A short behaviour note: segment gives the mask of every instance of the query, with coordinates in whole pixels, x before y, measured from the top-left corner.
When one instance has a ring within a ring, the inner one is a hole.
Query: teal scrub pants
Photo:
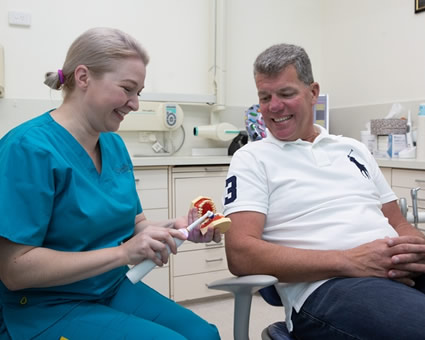
[[[58,322],[40,334],[36,339],[67,339],[71,340],[78,339],[159,339],[163,340],[180,339],[196,339],[215,340],[220,339],[219,332],[215,326],[207,322],[192,312],[160,294],[148,286],[141,282],[134,285],[128,280],[124,280],[114,297],[105,301],[91,302],[82,302]]]

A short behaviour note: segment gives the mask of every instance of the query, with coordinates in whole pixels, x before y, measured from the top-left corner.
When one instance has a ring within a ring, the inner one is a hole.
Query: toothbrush
[[[145,276],[157,265],[151,260],[147,259],[131,268],[126,274],[127,278],[134,284],[141,280]],[[206,213],[196,220],[186,228],[179,229],[179,231],[187,236],[194,228],[203,222],[208,218],[213,218],[214,214],[210,211],[207,211]],[[178,247],[185,241],[177,238],[174,238],[177,247]],[[171,251],[168,245],[166,245],[169,255]],[[156,251],[156,256],[160,259],[160,254]]]

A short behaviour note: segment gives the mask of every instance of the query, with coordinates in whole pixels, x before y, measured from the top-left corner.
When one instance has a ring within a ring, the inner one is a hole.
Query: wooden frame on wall
[[[420,12],[425,11],[425,0],[415,0],[415,13],[416,13]]]

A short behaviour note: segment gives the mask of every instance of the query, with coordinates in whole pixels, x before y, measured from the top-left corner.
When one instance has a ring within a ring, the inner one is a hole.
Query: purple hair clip
[[[64,84],[65,79],[64,78],[63,71],[60,69],[57,71],[58,73],[60,84]]]

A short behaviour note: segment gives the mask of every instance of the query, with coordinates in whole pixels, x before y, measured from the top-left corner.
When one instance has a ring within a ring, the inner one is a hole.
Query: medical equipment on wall
[[[2,46],[0,44],[0,98],[4,97],[4,59],[4,50]]]
[[[120,124],[119,131],[170,131],[175,130],[181,126],[183,121],[184,115],[183,111],[179,105],[174,103],[146,102],[140,102],[140,106],[138,111],[129,113]]]
[[[199,126],[194,127],[194,131],[193,132],[194,136],[198,136],[212,139],[220,141],[225,141],[232,140],[235,136],[239,134],[240,130],[231,124],[226,122],[221,122],[223,123],[215,124],[211,125]]]
[[[193,135],[196,136],[207,138],[219,141],[228,141],[234,138],[240,133],[240,129],[239,129],[230,123],[226,122],[220,122],[220,118],[219,116],[221,111],[224,111],[225,107],[224,105],[216,105],[211,108],[210,115],[210,125],[196,126],[193,129]]]

